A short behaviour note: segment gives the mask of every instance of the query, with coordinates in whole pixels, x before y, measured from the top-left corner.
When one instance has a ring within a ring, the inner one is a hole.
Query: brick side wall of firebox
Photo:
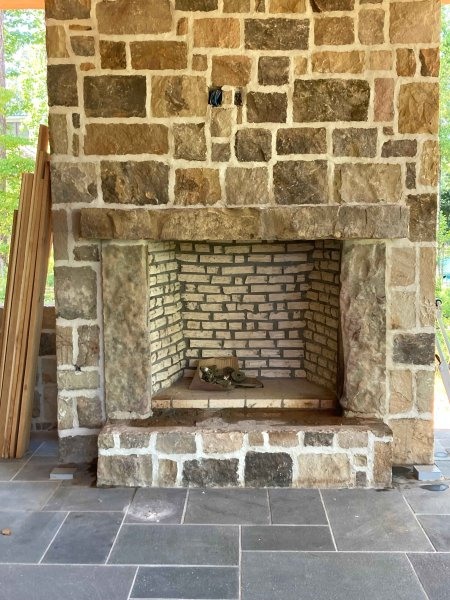
[[[360,0],[180,0],[77,0],[65,3],[47,0],[48,76],[52,154],[52,182],[58,341],[64,339],[64,352],[58,355],[59,427],[63,459],[95,454],[98,417],[80,427],[76,404],[104,397],[103,350],[80,367],[71,360],[83,335],[103,335],[99,243],[79,239],[79,210],[84,207],[177,206],[181,207],[262,205],[399,203],[411,207],[410,240],[386,242],[387,392],[382,415],[394,430],[396,462],[426,462],[430,456],[432,421],[433,271],[438,172],[438,128],[439,0],[364,2]],[[223,107],[213,109],[207,105],[208,88],[223,85]],[[236,106],[235,90],[241,91],[243,106]]]

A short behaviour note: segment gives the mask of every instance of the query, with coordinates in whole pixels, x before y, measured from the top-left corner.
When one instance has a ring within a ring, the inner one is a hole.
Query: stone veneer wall
[[[149,283],[150,305],[149,322],[153,392],[168,386],[179,376],[185,358],[185,376],[192,376],[200,358],[236,356],[249,377],[307,378],[336,391],[338,326],[339,322],[339,288],[340,242],[316,240],[311,242],[185,243],[149,243]]]
[[[63,459],[96,454],[96,435],[105,415],[102,351],[79,357],[85,339],[95,339],[103,328],[98,243],[79,239],[79,210],[84,207],[175,206],[179,207],[305,204],[354,205],[397,203],[411,208],[410,240],[382,244],[386,258],[386,354],[387,392],[376,412],[391,424],[395,434],[396,462],[429,462],[432,447],[431,378],[433,355],[432,294],[438,171],[438,129],[439,0],[363,2],[356,0],[120,0],[47,0],[48,78],[52,151],[52,188],[54,212],[58,355],[59,429]],[[223,84],[223,107],[212,110],[207,104],[208,87]],[[92,416],[82,426],[78,419],[78,404],[91,400]],[[350,243],[346,260],[372,251]],[[243,106],[235,106],[235,90],[242,90]]]

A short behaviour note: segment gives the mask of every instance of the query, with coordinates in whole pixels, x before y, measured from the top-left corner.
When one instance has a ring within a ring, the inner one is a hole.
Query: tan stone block
[[[409,238],[412,241],[423,241],[434,242],[436,238],[437,216],[437,194],[425,194],[409,195],[406,202],[409,207],[410,211]]]
[[[298,466],[299,474],[295,485],[299,487],[319,487],[326,488],[350,486],[352,482],[349,459],[346,454],[301,454],[298,458]]]
[[[185,17],[183,17],[178,20],[176,28],[177,34],[177,35],[182,36],[186,35],[188,33],[189,23],[188,19]]]
[[[435,134],[438,132],[439,120],[439,85],[436,83],[409,83],[401,86],[399,94],[398,107],[399,114],[398,121],[399,133],[428,133]]]
[[[108,456],[100,455],[98,460],[97,475],[97,485],[101,486],[151,487],[152,483],[152,457],[144,455],[130,455],[124,456],[120,455],[112,456]]]
[[[108,0],[102,0],[97,4],[96,11],[99,32],[103,34],[121,35],[125,34],[147,34],[164,33],[170,31],[172,27],[172,9],[170,0],[153,0],[149,3],[148,0],[116,0],[112,3]]]
[[[433,48],[423,49],[425,48],[419,50],[419,57],[421,65],[421,75],[424,76],[438,77],[440,68],[440,48]]]
[[[308,60],[306,57],[300,56],[298,56],[294,58],[294,72],[296,76],[302,75],[306,73],[307,72]]]
[[[103,424],[104,420],[102,410],[101,402],[100,398],[97,396],[93,398],[87,397],[80,397],[76,398],[78,421],[80,427],[89,428],[100,428]]]
[[[152,110],[152,114],[157,117],[188,116],[205,116],[207,109],[207,93],[206,78],[199,76],[158,76],[156,75],[152,77],[152,97],[151,102]]]
[[[210,205],[217,203],[221,198],[221,189],[219,177],[219,171],[215,169],[193,169],[177,169],[175,173],[176,178],[175,187],[175,196],[174,203],[177,205],[182,205],[186,206],[199,204]]]
[[[68,143],[67,120],[67,116],[64,114],[60,114],[50,113],[48,118],[49,119],[50,146],[52,154],[68,154]]]
[[[191,454],[196,452],[196,448],[195,435],[191,433],[175,432],[171,432],[167,433],[158,433],[156,445],[156,449],[161,452],[168,454]]]
[[[160,459],[158,462],[158,466],[157,485],[160,487],[174,487],[176,482],[178,466],[176,462],[171,460],[165,459]]]
[[[269,0],[269,13],[300,13],[305,12],[306,7],[305,4],[305,0]]]
[[[440,30],[440,4],[434,0],[426,0],[424,1],[398,2],[390,2],[390,41],[393,43],[438,43]]]
[[[392,444],[389,442],[375,442],[374,447],[373,483],[377,487],[390,487],[392,484],[392,459],[393,455]]]
[[[344,164],[335,166],[335,186],[337,201],[341,203],[362,203],[385,202],[392,203],[400,201],[402,196],[401,170],[400,165],[388,164]]]
[[[364,455],[357,455],[355,456],[354,457],[354,465],[357,466],[367,466],[367,457]]]
[[[235,432],[212,432],[210,433],[203,433],[202,437],[203,439],[203,451],[208,454],[237,452],[242,448],[243,440],[243,433]]]
[[[159,124],[131,124],[117,123],[111,124],[93,123],[86,125],[86,134],[84,140],[84,151],[86,155],[114,155],[137,154],[164,154],[168,152],[168,130],[167,126]]]
[[[399,76],[414,76],[416,71],[416,62],[414,50],[409,48],[401,48],[396,50],[396,71]]]
[[[202,55],[196,54],[198,55],[193,55],[192,60],[192,69],[195,71],[206,71],[208,67],[208,60],[206,55]]]
[[[421,247],[419,251],[419,270],[420,275],[419,292],[419,318],[420,326],[425,327],[430,327],[434,326],[436,316],[435,299],[435,285],[436,263],[436,252],[434,247]]]
[[[247,85],[250,79],[251,69],[251,60],[249,56],[235,55],[224,55],[222,56],[213,56],[212,61],[212,84],[219,86],[227,85],[230,86],[238,86],[238,87]]]
[[[226,172],[226,194],[227,204],[232,205],[251,205],[266,204],[269,202],[268,179],[268,170],[264,167],[247,169],[238,167],[229,167]]]
[[[317,45],[346,45],[354,43],[354,21],[352,17],[344,16],[346,17],[329,17],[315,18],[314,23],[314,43]]]
[[[393,458],[393,464],[397,465],[424,464],[431,464],[433,460],[434,432],[432,420],[416,419],[392,419],[388,422],[388,426],[392,429],[394,437]]]
[[[412,375],[411,371],[407,370],[396,370],[389,373],[389,388],[390,392],[389,409],[389,413],[394,414],[409,412],[413,408],[413,398]]]
[[[233,48],[238,48],[240,44],[240,23],[238,19],[226,18],[203,18],[194,20],[193,31],[193,39],[194,47],[210,47]]]
[[[130,43],[131,59],[132,68],[137,70],[144,69],[159,70],[170,69],[177,70],[187,68],[187,46],[185,42],[167,41],[138,41]]]
[[[174,156],[181,159],[198,161],[202,161],[206,159],[206,148],[205,125],[204,123],[194,124],[175,124],[173,130],[175,147]]]
[[[392,121],[394,114],[394,94],[395,80],[390,78],[381,78],[379,79],[375,79],[375,90],[374,113],[374,121]]]
[[[228,137],[231,135],[232,121],[232,109],[218,107],[211,109],[211,133],[212,137]]]
[[[382,44],[384,41],[384,23],[385,11],[381,9],[376,9],[374,10],[360,10],[359,15],[359,25],[358,34],[360,42],[365,45],[373,45]]]
[[[427,186],[437,186],[439,181],[439,145],[437,141],[428,140],[423,143],[421,156],[419,176],[419,184]]]
[[[390,325],[391,329],[413,329],[416,325],[416,296],[415,291],[394,291],[391,293],[390,312]]]
[[[269,443],[271,446],[294,447],[298,447],[299,443],[298,437],[296,432],[289,432],[281,431],[277,432],[273,431],[269,433]]]
[[[67,48],[67,38],[65,30],[63,26],[47,26],[46,31],[46,40],[47,54],[48,58],[67,58],[69,55]]]
[[[57,404],[57,416],[58,428],[59,430],[72,429],[75,425],[75,420],[74,399],[63,395],[58,393]]]
[[[366,448],[368,444],[368,435],[367,431],[360,431],[356,430],[350,431],[345,431],[339,432],[338,437],[338,445],[342,448],[348,449],[353,448]]]
[[[390,263],[391,267],[390,284],[394,286],[407,286],[412,285],[415,281],[416,248],[412,247],[393,247],[391,250],[391,259]]]
[[[329,73],[361,73],[364,68],[364,63],[365,57],[364,52],[358,51],[343,52],[323,51],[321,52],[317,52],[312,55],[312,68],[314,72]]]
[[[416,392],[416,396],[415,400],[417,409],[419,413],[433,413],[434,401],[435,371],[415,371]]]
[[[369,64],[368,66],[369,70],[391,70],[393,65],[393,56],[391,51],[383,50],[378,51],[373,51],[369,53]]]
[[[52,221],[53,241],[54,255],[56,260],[68,260],[68,234],[67,213],[63,210],[52,210]]]
[[[73,331],[71,327],[67,327],[57,326],[56,331],[56,341],[57,359],[58,365],[73,365]]]
[[[224,0],[223,9],[223,13],[237,13],[250,12],[250,0]]]
[[[264,445],[264,441],[263,434],[260,432],[249,432],[248,436],[248,440],[249,446],[262,446]]]

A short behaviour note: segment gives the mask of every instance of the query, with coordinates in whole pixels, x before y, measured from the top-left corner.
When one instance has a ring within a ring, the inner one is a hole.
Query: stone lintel
[[[366,239],[396,239],[407,238],[409,233],[409,207],[392,204],[374,204],[362,206],[348,205],[313,205],[293,207],[242,208],[130,209],[85,208],[81,210],[80,236],[85,239],[108,240],[152,240],[159,241],[182,240],[209,240],[214,241],[237,240]]]

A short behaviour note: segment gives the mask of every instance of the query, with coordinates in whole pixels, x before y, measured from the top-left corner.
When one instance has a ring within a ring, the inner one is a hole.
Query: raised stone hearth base
[[[391,485],[392,449],[392,432],[385,424],[376,420],[347,419],[324,412],[302,412],[287,410],[178,410],[156,411],[151,420],[138,422],[117,421],[104,426],[99,438],[98,486],[115,485],[149,487],[153,486],[172,487],[343,487],[382,488]]]

